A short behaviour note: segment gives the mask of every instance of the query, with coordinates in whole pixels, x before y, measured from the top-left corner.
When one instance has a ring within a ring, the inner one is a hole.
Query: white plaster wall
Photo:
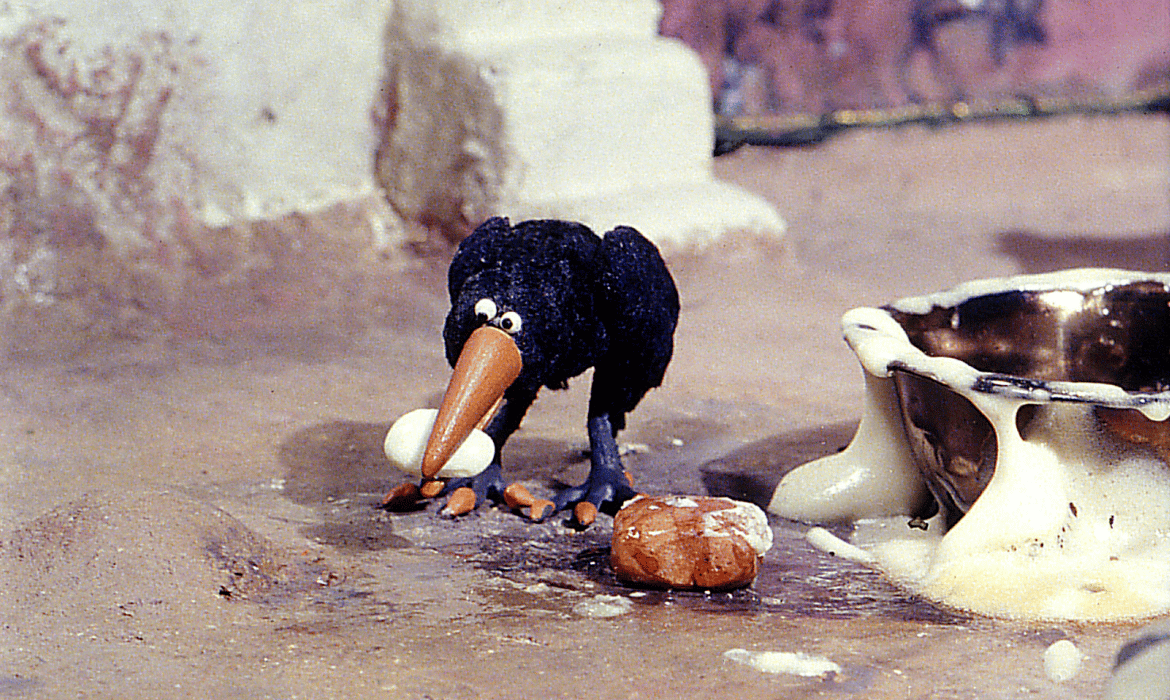
[[[368,309],[387,257],[404,239],[404,226],[372,179],[374,154],[381,133],[385,22],[391,9],[388,0],[301,0],[284,4],[253,0],[20,0],[0,4],[0,354],[29,355],[81,351],[97,338],[162,338],[180,328],[214,328],[225,336],[250,328],[286,334]]]
[[[0,5],[0,172],[23,180],[21,196],[51,208],[72,201],[71,219],[92,218],[92,232],[125,249],[172,237],[176,228],[221,227],[314,212],[355,201],[370,209],[371,234],[385,247],[397,239],[402,223],[383,206],[374,166],[377,153],[392,204],[404,215],[470,225],[490,214],[580,216],[595,224],[631,223],[613,206],[622,191],[640,190],[627,204],[647,211],[647,198],[663,197],[661,186],[709,182],[713,122],[701,66],[689,49],[655,36],[660,7],[656,0],[303,0],[280,4],[265,0],[16,0]],[[731,209],[752,209],[765,228],[780,229],[780,219],[744,198]],[[705,211],[705,237],[720,227],[720,216]],[[687,237],[685,227],[673,226],[668,237]],[[725,186],[712,205],[733,195]],[[724,214],[725,229],[738,224]],[[677,209],[667,196],[661,208]]]
[[[198,298],[239,298],[243,316],[248,296],[235,293],[261,283],[344,288],[362,263],[378,274],[379,253],[401,249],[409,221],[459,233],[495,213],[519,219],[541,216],[581,220],[601,232],[618,224],[633,224],[658,243],[703,241],[737,228],[779,233],[784,224],[764,202],[711,178],[712,115],[702,67],[688,48],[655,35],[660,9],[656,0],[115,0],[0,0],[0,329],[44,325],[46,313],[86,328],[119,327],[129,319],[156,318]],[[285,288],[280,294],[256,292],[256,298],[296,297]]]
[[[579,220],[601,232],[620,224],[635,226],[658,244],[683,245],[705,242],[734,230],[780,235],[785,224],[769,205],[747,193],[713,180],[714,123],[708,81],[697,55],[678,42],[656,36],[661,8],[657,0],[579,0],[572,2],[453,0],[398,0],[389,33],[390,78],[396,109],[378,165],[378,176],[396,210],[460,236],[489,215],[504,215],[516,220],[545,217]]]
[[[113,115],[123,133],[133,131],[136,123],[157,118],[158,124],[143,176],[153,181],[157,197],[182,199],[202,222],[215,227],[242,220],[272,218],[295,211],[311,211],[376,192],[371,163],[379,129],[375,118],[381,80],[384,26],[391,0],[305,0],[276,4],[262,0],[30,0],[0,9],[0,29],[15,54],[5,77],[17,81],[17,94],[11,94],[1,133],[16,142],[31,129],[69,141],[72,135],[83,140],[95,112],[118,112],[119,92],[132,92],[129,111]],[[55,91],[39,67],[24,66],[31,51],[48,57],[54,77],[71,76],[72,88]],[[136,62],[146,66],[143,76],[130,75]],[[116,94],[85,96],[110,86]]]

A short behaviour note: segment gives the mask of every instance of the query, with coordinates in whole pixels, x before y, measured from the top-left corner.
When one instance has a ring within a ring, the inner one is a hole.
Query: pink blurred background
[[[717,112],[731,117],[763,114],[820,113],[840,109],[891,108],[915,103],[1047,98],[1081,100],[1114,99],[1140,91],[1163,90],[1170,86],[1170,0],[665,0],[660,30],[663,35],[679,38],[698,51],[708,69]]]

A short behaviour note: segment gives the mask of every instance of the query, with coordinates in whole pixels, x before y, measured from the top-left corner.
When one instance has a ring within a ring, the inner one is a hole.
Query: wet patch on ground
[[[537,524],[503,506],[482,505],[467,516],[452,519],[441,514],[443,497],[422,503],[411,512],[389,512],[379,506],[383,489],[399,482],[381,452],[386,425],[337,422],[302,429],[281,446],[281,460],[288,469],[283,496],[316,512],[317,520],[300,525],[299,532],[306,539],[344,555],[376,554],[386,550],[435,552],[453,568],[469,567],[526,591],[551,590],[574,594],[630,596],[637,606],[676,605],[693,610],[743,614],[775,613],[796,617],[844,619],[867,617],[959,625],[971,616],[952,612],[897,589],[874,570],[824,554],[804,541],[804,526],[773,517],[774,547],[766,556],[754,586],[736,591],[662,591],[633,588],[616,579],[609,560],[612,520],[604,516],[586,530],[573,527],[568,513],[558,513]],[[778,434],[745,444],[733,442],[728,426],[716,419],[666,416],[639,426],[635,437],[647,442],[625,442],[625,461],[639,489],[649,492],[728,496],[765,506],[781,476],[802,463],[844,448],[856,429],[855,421]],[[508,443],[505,472],[543,497],[586,478],[589,452],[582,446],[559,440],[519,436]]]
[[[279,447],[279,458],[286,471],[284,490],[286,496],[297,503],[313,504],[361,491],[389,490],[394,484],[394,471],[384,455],[383,443],[389,424],[337,420],[307,427],[290,435]]]
[[[347,547],[349,552],[374,552],[383,549],[432,551],[454,569],[475,570],[529,592],[550,590],[577,595],[627,596],[638,606],[677,606],[697,611],[752,615],[771,612],[800,618],[847,619],[869,617],[940,624],[960,624],[970,621],[971,615],[949,611],[894,587],[877,571],[832,556],[813,547],[803,537],[808,527],[773,517],[774,546],[765,557],[754,585],[735,591],[666,591],[628,586],[616,577],[610,562],[611,519],[603,516],[587,530],[573,528],[566,513],[558,514],[539,524],[505,508],[483,506],[469,515],[455,519],[441,515],[438,501],[412,513],[389,513],[379,508],[377,494],[356,494],[349,498],[331,502],[322,510],[326,525],[304,530],[306,534],[334,533],[334,539],[318,537],[319,544]]]

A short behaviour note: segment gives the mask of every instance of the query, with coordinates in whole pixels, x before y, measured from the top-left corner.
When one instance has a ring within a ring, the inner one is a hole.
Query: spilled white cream
[[[703,513],[704,537],[721,537],[737,535],[745,541],[759,557],[763,557],[773,544],[773,534],[764,512],[756,504],[740,501],[733,501],[733,507]]]
[[[867,372],[865,376],[866,388],[864,413],[856,435],[846,450],[817,460],[815,468],[800,468],[788,474],[777,487],[768,507],[769,511],[791,519],[809,522],[842,522],[875,515],[889,515],[908,512],[924,499],[927,492],[904,439],[895,439],[902,430],[892,381],[878,378]]]
[[[829,554],[847,560],[865,564],[872,564],[875,560],[872,554],[838,537],[823,527],[813,527],[806,534],[806,540],[816,548]]]
[[[630,613],[633,609],[633,602],[629,598],[618,595],[611,595],[599,594],[580,602],[573,606],[573,613],[582,617],[593,618],[607,618],[616,617]]]
[[[760,651],[753,652],[740,648],[733,648],[724,652],[722,657],[765,673],[793,675],[804,677],[815,677],[841,673],[842,669],[840,665],[822,656],[798,652]]]
[[[1043,664],[1045,672],[1049,679],[1056,683],[1061,683],[1069,681],[1079,674],[1084,664],[1085,656],[1076,646],[1073,642],[1067,639],[1062,639],[1049,646],[1043,654]]]
[[[776,490],[768,510],[785,517],[806,522],[855,522],[854,544],[873,556],[875,565],[904,587],[940,603],[980,613],[1014,618],[1112,620],[1153,616],[1170,611],[1170,467],[1146,447],[1125,443],[1099,429],[1086,402],[1050,402],[1051,390],[1106,403],[1120,404],[1130,398],[1119,386],[1051,381],[1047,389],[1010,387],[996,394],[972,390],[980,371],[957,359],[929,356],[911,345],[902,327],[884,310],[864,308],[847,312],[842,321],[847,340],[866,372],[866,407],[856,436],[845,451],[803,465],[786,476]],[[891,375],[894,361],[941,382],[971,401],[993,426],[998,444],[996,471],[981,496],[949,532],[938,516],[927,523],[926,531],[907,525],[926,490],[907,446]],[[1170,276],[1103,270],[1076,271],[974,282],[941,294],[898,301],[893,308],[910,313],[927,313],[933,306],[952,307],[971,297],[1013,289],[1084,291],[1146,279],[1170,282]],[[1170,416],[1170,396],[1135,407],[1154,421]],[[1016,427],[1016,412],[1027,403],[1039,407],[1024,436]]]

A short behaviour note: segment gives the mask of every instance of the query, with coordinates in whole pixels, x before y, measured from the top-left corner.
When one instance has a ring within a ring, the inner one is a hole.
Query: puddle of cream
[[[828,456],[793,471],[782,480],[774,492],[767,510],[790,519],[805,522],[846,522],[869,516],[911,512],[926,496],[927,492],[904,440],[892,380],[875,377],[867,372],[864,413],[855,437],[843,452]]]
[[[1154,616],[1170,609],[1170,470],[1153,456],[1112,457],[1086,424],[1083,406],[1059,406],[1024,440],[1014,428],[1014,411],[1000,411],[993,424],[1001,438],[996,472],[984,493],[949,533],[939,517],[930,520],[926,531],[909,528],[906,516],[858,520],[853,543],[874,556],[877,566],[898,583],[933,600],[970,611],[1011,618],[1113,620]],[[1058,450],[1043,442],[1055,433],[1066,439]]]

